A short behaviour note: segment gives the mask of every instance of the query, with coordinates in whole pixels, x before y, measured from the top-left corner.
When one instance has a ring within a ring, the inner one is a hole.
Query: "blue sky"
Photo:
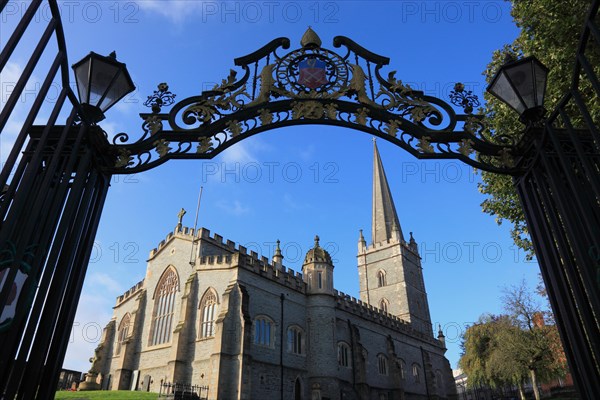
[[[370,241],[372,142],[368,134],[333,127],[305,126],[269,131],[240,142],[212,161],[172,161],[152,171],[136,175],[114,177],[103,214],[64,366],[86,371],[103,326],[109,321],[116,297],[144,277],[147,254],[176,226],[179,208],[188,210],[183,224],[193,226],[199,186],[205,186],[198,224],[270,258],[275,240],[281,239],[286,266],[300,271],[304,254],[312,245],[316,233],[335,259],[335,288],[358,297],[356,261],[358,230],[362,228]],[[111,135],[124,131],[134,138],[141,134],[139,113],[149,111],[142,104],[159,82],[167,82],[179,100],[196,95],[227,76],[235,58],[252,52],[278,36],[290,37],[294,49],[309,24],[320,35],[324,46],[333,50],[332,40],[335,35],[346,35],[369,50],[391,58],[391,65],[382,72],[397,71],[396,77],[418,89],[446,100],[455,82],[460,81],[481,97],[485,84],[481,74],[494,51],[514,39],[518,32],[510,16],[508,1],[331,1],[217,2],[148,0],[142,1],[60,2],[71,65],[91,51],[103,54],[116,50],[119,60],[126,63],[138,89],[109,111],[101,126]],[[433,323],[441,324],[448,340],[448,357],[454,369],[459,357],[459,335],[484,312],[500,313],[502,289],[526,279],[533,288],[537,282],[538,264],[525,261],[509,239],[508,226],[497,226],[494,218],[482,213],[480,204],[485,198],[476,190],[480,177],[469,167],[456,161],[420,161],[382,139],[377,141],[405,236],[412,231],[420,248]],[[23,43],[2,79],[2,103],[28,57],[27,42]],[[10,3],[0,31],[0,43],[4,43],[27,3]],[[0,142],[0,159],[5,159],[18,122],[19,112]],[[36,16],[36,29],[41,30],[49,14],[44,10]],[[42,70],[36,71],[28,88],[33,89]],[[19,105],[23,111],[32,99],[26,97]],[[33,33],[28,39],[30,47],[36,44]]]

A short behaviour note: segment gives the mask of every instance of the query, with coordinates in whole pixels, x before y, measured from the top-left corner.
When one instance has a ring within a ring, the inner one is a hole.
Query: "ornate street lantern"
[[[96,123],[104,119],[104,113],[117,102],[129,93],[133,91],[135,87],[124,63],[116,61],[116,53],[112,52],[109,56],[102,56],[93,52],[89,52],[91,53],[72,66],[75,73],[76,82],[83,113],[83,117],[90,122]]]
[[[508,105],[519,113],[521,122],[526,123],[532,123],[540,120],[543,116],[545,112],[543,105],[547,79],[548,69],[533,56],[519,60],[506,63],[497,72],[487,89],[487,91]]]

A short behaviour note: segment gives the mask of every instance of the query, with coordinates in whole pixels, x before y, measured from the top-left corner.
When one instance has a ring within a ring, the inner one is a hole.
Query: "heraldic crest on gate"
[[[288,38],[275,39],[257,51],[233,61],[244,71],[242,77],[234,70],[210,91],[176,102],[166,83],[162,83],[145,103],[153,112],[140,114],[143,120],[143,135],[134,142],[129,142],[129,134],[117,134],[107,150],[114,157],[107,169],[111,173],[132,173],[147,170],[170,159],[210,159],[240,140],[260,132],[290,125],[315,124],[342,126],[367,132],[396,144],[419,158],[459,159],[475,167],[493,172],[516,173],[513,161],[519,147],[508,138],[493,137],[486,129],[481,116],[472,113],[480,105],[476,96],[458,82],[449,96],[453,104],[465,112],[459,115],[449,103],[410,88],[395,77],[396,71],[387,72],[387,78],[382,77],[382,68],[389,64],[389,58],[372,53],[344,36],[336,36],[333,41],[334,47],[345,50],[339,53],[323,48],[321,38],[309,27],[301,39],[301,48],[279,55],[291,46]],[[173,106],[168,113],[162,112],[162,107]]]

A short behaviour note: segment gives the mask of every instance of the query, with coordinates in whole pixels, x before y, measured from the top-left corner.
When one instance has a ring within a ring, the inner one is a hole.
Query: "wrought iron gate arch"
[[[0,176],[0,306],[0,346],[4,351],[0,363],[0,398],[52,398],[67,344],[100,216],[112,174],[127,174],[150,169],[172,159],[210,159],[237,142],[258,133],[286,126],[316,124],[340,126],[365,132],[386,139],[421,159],[456,159],[483,170],[512,175],[520,196],[574,378],[583,399],[600,399],[600,288],[592,278],[600,272],[600,261],[590,253],[593,248],[599,253],[600,199],[600,134],[581,95],[580,82],[584,78],[596,96],[600,96],[599,78],[585,55],[600,50],[600,30],[596,23],[600,1],[594,0],[578,48],[572,87],[542,126],[530,126],[520,138],[495,137],[488,132],[481,117],[472,113],[480,102],[459,82],[450,96],[451,104],[409,88],[397,79],[393,70],[382,76],[390,60],[369,51],[344,36],[334,37],[333,46],[345,54],[324,48],[316,33],[310,30],[303,37],[300,48],[288,52],[290,40],[278,37],[252,54],[235,59],[235,65],[244,71],[240,79],[234,70],[213,89],[177,102],[165,83],[145,102],[153,111],[141,114],[143,134],[132,141],[126,133],[117,134],[111,141],[99,126],[80,121],[81,106],[67,83],[69,74],[64,37],[56,0],[47,0],[52,14],[49,24],[0,116],[0,131],[4,128],[18,98],[51,37],[55,36],[59,49]],[[43,0],[33,0],[0,55],[0,71],[4,68]],[[51,83],[59,72],[64,86],[46,125],[32,126]],[[572,127],[568,106],[573,101],[586,129]],[[65,125],[56,125],[57,116],[69,99],[73,109]],[[21,291],[15,303],[9,297],[17,282]],[[1,14],[9,0],[0,0]],[[11,320],[5,318],[6,309],[14,313]],[[457,113],[451,105],[462,107],[464,113]],[[171,111],[163,113],[161,108],[172,106]]]
[[[167,83],[161,83],[145,103],[153,112],[141,114],[143,134],[132,143],[127,133],[118,133],[106,147],[106,154],[114,158],[107,161],[106,172],[114,174],[135,173],[150,169],[171,159],[211,159],[232,145],[261,132],[294,125],[330,125],[348,128],[375,135],[400,147],[419,159],[457,159],[483,170],[508,174],[518,174],[520,170],[511,162],[518,149],[514,139],[493,136],[486,129],[481,115],[472,114],[480,101],[459,82],[451,93],[452,104],[463,108],[464,113],[457,113],[452,105],[440,99],[412,89],[396,78],[396,71],[388,72],[386,79],[381,76],[382,69],[389,65],[389,59],[369,51],[342,35],[333,39],[333,47],[346,49],[342,55],[321,46],[320,39],[310,27],[302,39],[300,48],[280,54],[280,50],[290,49],[290,40],[283,37],[276,39],[254,52],[234,60],[234,64],[242,69],[243,76],[238,79],[238,72],[232,69],[227,77],[213,89],[177,102]],[[167,106],[173,106],[169,112],[161,112]]]

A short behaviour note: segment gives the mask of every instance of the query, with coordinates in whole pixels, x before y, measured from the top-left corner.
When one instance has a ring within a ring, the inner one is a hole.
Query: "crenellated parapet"
[[[149,259],[154,258],[173,238],[180,238],[191,242],[200,239],[205,242],[223,248],[224,250],[228,250],[232,252],[236,251],[235,242],[228,240],[224,241],[223,236],[215,233],[211,236],[210,229],[202,228],[195,230],[193,228],[181,226],[178,225],[173,232],[169,232],[166,236],[165,239],[158,243],[157,247],[151,250],[149,254]]]
[[[371,243],[366,246],[366,250],[369,251],[375,250],[388,247],[389,245],[393,243],[398,243],[393,241],[393,239],[388,239],[387,241],[383,241],[376,243]],[[401,242],[402,249],[403,248],[407,250],[417,256],[420,257],[420,256],[416,247],[411,246],[411,244],[403,240]]]
[[[246,248],[240,245],[236,248],[234,253],[230,255],[221,255],[203,256],[199,258],[197,268],[202,270],[213,269],[223,269],[240,267],[251,271],[257,274],[301,293],[305,293],[306,287],[302,273],[293,270],[293,269],[282,266],[277,266],[265,257],[259,255],[253,251],[248,252]]]
[[[363,319],[370,320],[380,325],[385,326],[399,332],[415,337],[417,337],[434,345],[440,346],[440,342],[432,337],[414,329],[409,322],[402,319],[395,315],[390,314],[372,305],[366,303],[342,292],[334,290],[334,294],[336,299],[336,304],[338,308],[358,316]]]
[[[119,305],[130,298],[136,294],[143,288],[144,284],[144,279],[141,280],[141,281],[137,283],[129,289],[123,294],[117,297],[116,305],[118,306]]]

